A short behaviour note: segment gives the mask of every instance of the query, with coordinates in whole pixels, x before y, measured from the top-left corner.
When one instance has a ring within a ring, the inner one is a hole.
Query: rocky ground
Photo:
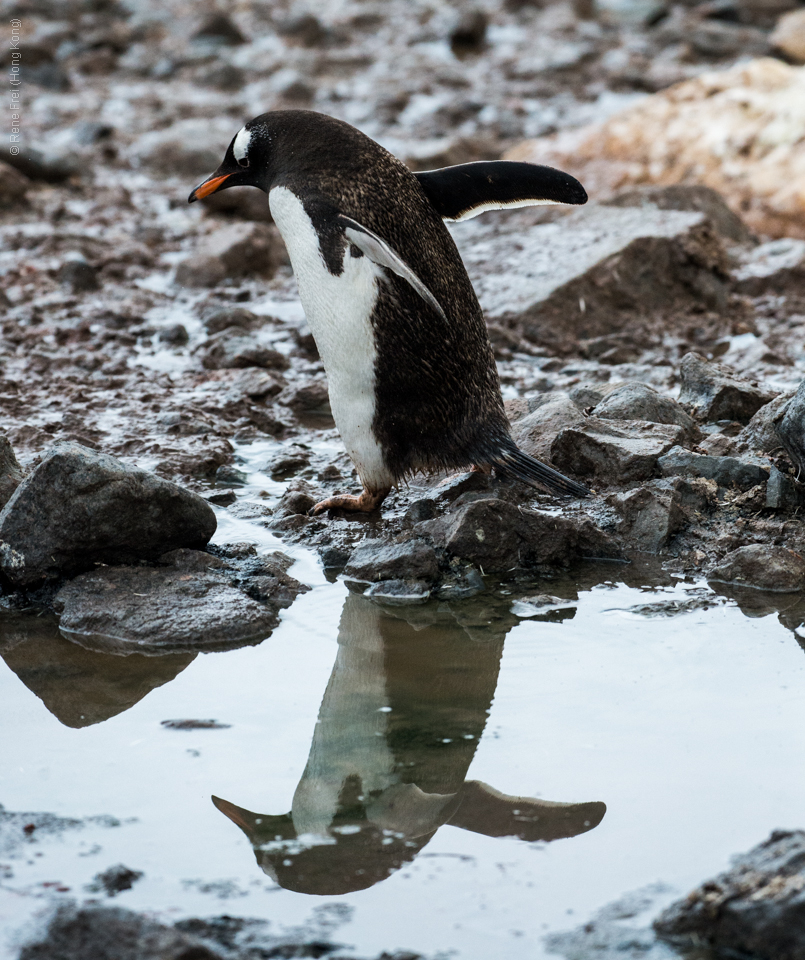
[[[242,543],[206,548],[223,509],[318,552],[327,572],[386,604],[469,598],[506,580],[519,581],[524,600],[548,607],[554,598],[535,594],[534,579],[585,558],[619,560],[650,554],[664,573],[705,574],[733,590],[801,591],[805,582],[803,389],[805,309],[805,202],[757,183],[760,207],[747,202],[744,174],[713,180],[672,166],[692,112],[662,145],[663,129],[647,134],[635,172],[627,168],[607,118],[628,107],[636,125],[674,102],[673,83],[712,84],[731,102],[751,102],[755,82],[763,87],[763,115],[787,118],[726,139],[736,157],[751,155],[774,127],[773,176],[795,186],[804,166],[805,120],[787,103],[805,73],[801,6],[794,0],[499,2],[333,0],[315,7],[244,0],[229,5],[71,0],[3,0],[3,22],[22,21],[22,150],[15,156],[0,144],[0,324],[0,574],[6,607],[44,606],[59,616],[61,631],[93,649],[159,654],[224,648],[264,637],[304,585],[287,576],[289,558]],[[331,420],[324,371],[301,310],[282,241],[257,190],[230,190],[189,208],[188,191],[216,167],[231,136],[250,116],[284,106],[316,109],[355,123],[417,169],[503,156],[558,156],[563,137],[583,131],[592,202],[573,213],[543,207],[492,214],[451,228],[485,310],[514,435],[522,448],[593,488],[587,501],[561,502],[499,476],[417,477],[372,516],[308,516],[317,498],[360,487]],[[243,497],[244,461],[265,450],[261,472],[274,482],[258,497]],[[595,143],[611,166],[599,176]],[[652,174],[652,157],[665,157],[662,176]]]

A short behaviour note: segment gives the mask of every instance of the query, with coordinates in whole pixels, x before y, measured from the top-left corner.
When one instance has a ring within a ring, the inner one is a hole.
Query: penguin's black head
[[[244,125],[230,143],[222,163],[215,172],[192,191],[188,199],[190,203],[206,197],[219,190],[234,186],[253,186],[267,192],[270,173],[270,140],[266,126],[260,123],[261,117]]]

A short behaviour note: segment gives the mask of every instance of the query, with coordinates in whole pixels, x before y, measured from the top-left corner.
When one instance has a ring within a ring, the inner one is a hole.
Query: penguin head
[[[233,138],[219,167],[215,172],[192,191],[188,199],[190,203],[206,197],[219,190],[234,186],[253,186],[267,192],[269,187],[271,160],[270,140],[266,126],[260,123],[260,117],[244,125]]]

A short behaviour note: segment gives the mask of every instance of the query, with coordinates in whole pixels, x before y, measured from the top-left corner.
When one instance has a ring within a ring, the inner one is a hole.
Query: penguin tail
[[[496,467],[520,480],[558,496],[572,496],[582,498],[589,496],[590,490],[582,484],[568,478],[557,471],[523,452],[513,444],[491,460]]]

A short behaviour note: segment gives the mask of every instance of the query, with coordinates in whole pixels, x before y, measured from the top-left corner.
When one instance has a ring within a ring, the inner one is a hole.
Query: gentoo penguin
[[[266,191],[272,216],[285,242],[298,285],[300,297],[328,377],[332,415],[364,488],[360,496],[335,495],[316,505],[314,513],[331,508],[368,512],[377,508],[394,485],[416,472],[473,468],[488,472],[492,467],[556,494],[584,496],[590,491],[519,450],[511,438],[493,353],[480,306],[453,239],[442,221],[462,221],[487,210],[547,203],[582,204],[588,196],[573,177],[548,167],[503,161],[470,163],[416,174],[377,143],[347,123],[312,111],[271,111],[248,122],[234,137],[219,168],[190,194],[189,203],[231,186],[251,185]]]

